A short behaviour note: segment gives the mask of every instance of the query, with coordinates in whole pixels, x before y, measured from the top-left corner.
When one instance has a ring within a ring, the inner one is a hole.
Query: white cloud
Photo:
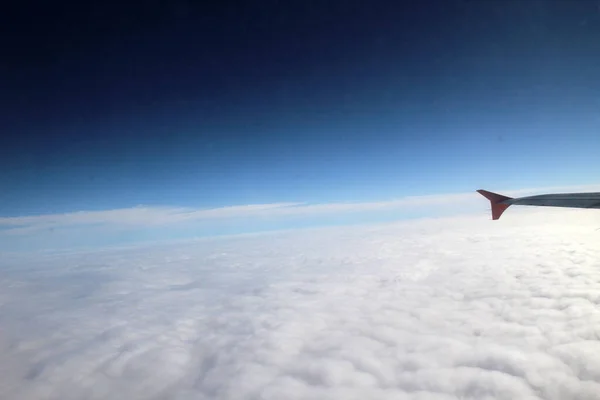
[[[225,218],[232,218],[263,213],[269,211],[294,206],[298,203],[276,203],[272,204],[261,204],[225,207],[213,209],[200,210],[178,207],[146,207],[140,206],[131,208],[102,211],[83,211],[70,213],[19,217],[0,217],[0,227],[4,227],[7,233],[27,233],[37,230],[82,225],[143,226],[148,226],[166,224],[198,219]]]
[[[61,214],[12,217],[0,217],[0,235],[19,235],[54,229],[84,227],[91,229],[157,227],[195,221],[200,223],[217,220],[248,218],[270,218],[305,217],[351,213],[382,212],[396,210],[426,210],[435,214],[442,210],[451,210],[455,212],[471,212],[475,209],[485,209],[487,202],[474,191],[469,193],[417,196],[406,197],[387,201],[310,204],[296,202],[231,206],[209,209],[201,209],[178,207],[150,207],[146,206],[102,211],[83,211]],[[598,185],[545,188],[501,192],[508,195],[516,196],[548,191],[587,191],[600,190]]]
[[[600,286],[599,213],[594,210],[522,209],[507,214],[498,222],[482,216],[436,219],[354,228],[335,228],[197,241],[179,245],[4,260],[0,269],[0,398],[19,400],[48,399],[331,399],[600,399]]]

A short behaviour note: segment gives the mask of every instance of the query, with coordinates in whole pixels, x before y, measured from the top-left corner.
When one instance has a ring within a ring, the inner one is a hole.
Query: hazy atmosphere
[[[453,0],[402,2],[371,0],[191,2],[191,0],[140,2],[14,2],[0,13],[0,400],[277,400],[281,399],[600,400],[600,67],[600,2],[588,0],[467,1]],[[476,192],[479,188],[493,191],[491,202]],[[547,194],[531,203],[521,197]]]

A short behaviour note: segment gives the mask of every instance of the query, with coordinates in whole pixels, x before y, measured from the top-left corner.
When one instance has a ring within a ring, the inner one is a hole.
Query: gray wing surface
[[[484,190],[478,190],[479,193],[490,200],[492,212],[492,219],[497,220],[508,207],[512,205],[540,206],[553,207],[579,208],[596,209],[600,209],[600,192],[580,193],[545,194],[516,198],[512,198]]]
[[[516,198],[504,201],[505,204],[514,205],[546,206],[553,207],[584,208],[600,208],[600,192],[596,192],[592,193],[577,193],[555,194],[547,194],[532,196]]]

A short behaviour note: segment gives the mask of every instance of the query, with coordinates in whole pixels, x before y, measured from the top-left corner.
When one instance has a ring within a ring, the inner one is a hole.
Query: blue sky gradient
[[[81,8],[61,12],[51,9],[53,18],[23,21],[13,16],[5,22],[21,50],[10,50],[4,67],[7,85],[0,95],[4,135],[0,141],[0,216],[7,217],[119,209],[140,205],[203,208],[281,202],[321,203],[382,201],[406,196],[470,192],[479,188],[519,188],[578,185],[598,182],[600,139],[600,49],[600,15],[594,2],[530,2],[425,1],[407,8],[396,2],[327,2],[327,6],[299,2],[204,9],[184,1],[145,9],[128,3],[122,10]],[[35,27],[36,39],[20,34]],[[255,229],[247,226],[230,231]]]

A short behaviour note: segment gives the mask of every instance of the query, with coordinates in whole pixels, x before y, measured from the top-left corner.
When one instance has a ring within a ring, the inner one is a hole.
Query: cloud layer
[[[513,209],[497,222],[481,216],[427,220],[354,228],[334,228],[195,241],[179,245],[4,260],[0,269],[0,398],[20,400],[47,399],[330,399],[600,399],[600,254],[598,247],[600,214],[595,210]]]
[[[57,229],[83,227],[95,229],[102,228],[142,228],[167,226],[189,222],[195,222],[249,218],[270,218],[305,217],[342,214],[350,214],[399,210],[427,210],[431,215],[443,214],[443,210],[469,212],[485,203],[475,192],[465,193],[406,197],[385,201],[316,204],[296,203],[280,203],[243,205],[206,209],[178,207],[152,207],[140,206],[136,207],[101,211],[82,211],[60,214],[8,217],[0,217],[0,235],[20,235]],[[569,187],[563,187],[509,191],[504,194],[516,196],[530,194],[538,191],[589,191],[600,190],[600,185]]]

